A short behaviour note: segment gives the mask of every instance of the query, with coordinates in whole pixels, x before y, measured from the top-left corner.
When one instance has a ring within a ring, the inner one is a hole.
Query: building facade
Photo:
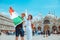
[[[0,31],[3,30],[14,30],[14,25],[11,19],[5,15],[4,15],[0,13]]]

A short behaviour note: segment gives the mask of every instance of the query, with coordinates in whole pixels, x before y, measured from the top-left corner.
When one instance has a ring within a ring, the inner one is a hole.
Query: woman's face
[[[28,16],[28,19],[31,20],[31,16]]]

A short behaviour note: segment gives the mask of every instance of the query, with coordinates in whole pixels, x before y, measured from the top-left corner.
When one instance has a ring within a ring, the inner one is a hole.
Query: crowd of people
[[[35,34],[40,35],[42,34],[48,36],[51,34],[60,34],[60,26],[58,27],[55,26],[55,24],[52,28],[52,32],[49,27],[45,26],[47,27],[44,27],[43,31],[40,29],[42,29],[39,25],[36,29],[36,27],[34,27],[32,32],[34,36]]]

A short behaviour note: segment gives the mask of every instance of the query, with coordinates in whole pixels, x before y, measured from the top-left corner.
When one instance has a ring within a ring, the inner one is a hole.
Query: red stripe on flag
[[[11,6],[9,10],[11,16],[14,11],[12,8]]]

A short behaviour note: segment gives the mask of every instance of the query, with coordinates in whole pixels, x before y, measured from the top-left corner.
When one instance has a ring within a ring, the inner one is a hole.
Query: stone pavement
[[[60,35],[55,35],[51,34],[50,36],[46,37],[43,36],[45,35],[37,35],[33,36],[33,39],[31,40],[60,40]],[[0,40],[15,40],[15,36],[13,35],[0,35]],[[25,35],[25,40],[26,40],[26,36]],[[20,40],[20,36],[19,39]]]

